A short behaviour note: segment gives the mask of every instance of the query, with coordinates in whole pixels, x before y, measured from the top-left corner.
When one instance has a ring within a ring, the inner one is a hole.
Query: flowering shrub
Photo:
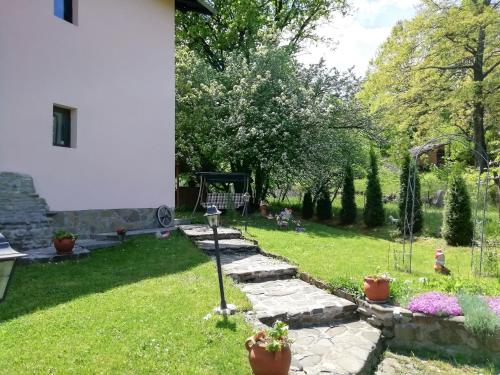
[[[496,313],[496,315],[500,317],[500,297],[485,297],[485,299],[489,306],[492,311]]]
[[[425,314],[441,316],[456,316],[461,315],[461,309],[457,297],[437,292],[430,292],[421,294],[413,298],[408,305],[409,310],[413,312],[425,313]]]

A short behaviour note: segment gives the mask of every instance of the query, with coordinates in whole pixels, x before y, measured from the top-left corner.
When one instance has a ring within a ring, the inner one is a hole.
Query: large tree
[[[320,21],[330,17],[335,12],[344,13],[347,9],[346,0],[214,0],[213,3],[218,13],[212,16],[202,15],[191,12],[177,12],[176,19],[176,38],[179,45],[187,46],[208,61],[212,67],[218,70],[224,70],[227,64],[227,58],[231,53],[236,52],[241,53],[250,63],[253,51],[266,35],[285,42],[292,49],[297,48],[302,41],[318,38],[315,32],[317,26]]]
[[[361,97],[370,105],[372,113],[378,124],[386,128],[392,134],[402,135],[411,142],[446,133],[460,131],[469,139],[473,139],[477,165],[484,169],[485,163],[483,157],[486,153],[488,132],[499,126],[500,100],[500,1],[486,0],[422,0],[420,10],[412,20],[398,23],[372,63]],[[408,143],[398,142],[404,147]]]

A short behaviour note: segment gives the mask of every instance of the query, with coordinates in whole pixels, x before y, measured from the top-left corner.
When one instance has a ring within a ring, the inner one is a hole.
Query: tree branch
[[[500,60],[499,60],[491,66],[487,71],[483,73],[483,79],[487,77],[496,67],[500,65]]]

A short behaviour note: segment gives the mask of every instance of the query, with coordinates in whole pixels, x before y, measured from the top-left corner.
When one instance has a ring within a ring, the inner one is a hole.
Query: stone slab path
[[[287,279],[296,275],[297,271],[297,267],[291,265],[285,262],[270,258],[254,252],[247,253],[221,253],[221,260],[223,272],[238,282],[252,282],[272,280],[283,279]]]
[[[369,374],[375,365],[382,350],[381,332],[364,321],[357,321],[329,326],[323,326],[301,329],[291,329],[289,335],[294,341],[291,348],[293,357],[290,374],[296,375],[309,374],[333,374],[337,375],[360,374]]]
[[[356,309],[356,305],[351,302],[333,295],[301,280],[297,279],[290,279],[286,280],[277,280],[258,283],[251,283],[242,285],[241,288],[247,295],[253,306],[258,319],[265,324],[272,325],[277,319],[288,323],[290,327],[299,327],[310,326],[314,324],[327,324],[336,320],[347,319],[352,319]]]
[[[182,225],[178,227],[184,234],[194,240],[213,240],[213,230],[207,225]],[[241,233],[239,230],[232,228],[226,228],[222,227],[218,229],[218,239],[236,239],[241,238]]]
[[[292,345],[293,358],[290,374],[295,375],[330,374],[342,375],[355,374],[368,374],[375,366],[381,351],[381,332],[364,321],[353,321],[357,316],[357,305],[299,279],[295,279],[298,267],[262,254],[257,244],[243,239],[239,231],[231,228],[219,228],[220,237],[221,259],[223,272],[234,279],[253,305],[253,312],[247,313],[247,318],[258,328],[271,325],[277,320],[286,321],[291,328],[290,335],[295,341]],[[187,225],[178,227],[185,234],[202,250],[209,253],[214,250],[213,233],[207,225]]]
[[[243,239],[222,239],[218,241],[219,245],[219,249],[222,251],[231,251],[235,252],[242,251],[257,251],[258,247],[254,242]],[[215,251],[215,244],[213,240],[202,240],[200,241],[195,241],[196,245],[202,250],[209,251]]]

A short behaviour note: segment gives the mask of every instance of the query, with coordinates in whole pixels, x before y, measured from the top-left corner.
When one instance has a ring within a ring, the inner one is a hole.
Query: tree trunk
[[[484,64],[485,32],[484,28],[480,26],[478,36],[477,47],[473,67],[473,80],[475,85],[474,89],[473,108],[472,119],[474,138],[474,145],[476,165],[480,170],[481,174],[487,165],[487,151],[485,139],[484,120],[484,113],[485,113],[483,97],[483,88],[482,86],[484,78],[483,66]]]

